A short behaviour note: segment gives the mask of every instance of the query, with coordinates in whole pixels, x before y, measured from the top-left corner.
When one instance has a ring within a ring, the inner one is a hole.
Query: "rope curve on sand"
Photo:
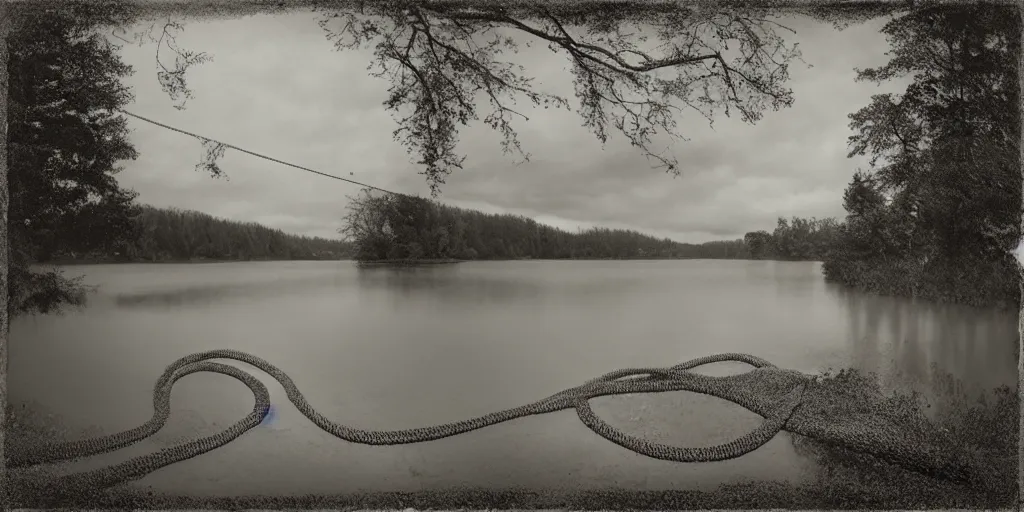
[[[442,439],[522,417],[574,408],[582,422],[595,433],[631,451],[653,458],[681,462],[708,462],[732,459],[756,450],[783,430],[844,446],[940,477],[959,479],[969,478],[970,464],[958,459],[952,459],[929,447],[923,450],[913,447],[911,432],[876,418],[859,418],[854,422],[844,422],[820,407],[830,401],[814,383],[814,376],[779,368],[758,357],[733,352],[695,359],[667,368],[640,368],[615,371],[533,403],[467,420],[414,429],[382,431],[356,429],[327,419],[311,406],[287,374],[260,357],[234,350],[215,350],[188,355],[169,365],[154,387],[154,416],[141,426],[126,431],[85,440],[18,447],[8,453],[7,466],[12,469],[77,459],[124,448],[151,436],[163,427],[169,417],[171,389],[176,381],[195,372],[214,372],[234,377],[249,387],[255,398],[253,410],[247,416],[221,432],[102,468],[58,477],[45,485],[45,490],[66,496],[87,494],[144,477],[157,469],[195,457],[224,445],[260,424],[269,413],[270,397],[266,386],[252,375],[236,367],[209,361],[213,359],[231,359],[253,365],[281,383],[290,402],[307,418],[329,434],[349,442],[370,445],[398,445]],[[589,400],[602,395],[690,391],[725,399],[764,417],[763,423],[753,431],[730,442],[714,446],[694,448],[670,446],[631,436],[601,420],[590,407]],[[747,373],[727,376],[708,376],[687,371],[702,365],[727,361],[743,362],[755,368]],[[812,400],[804,396],[809,387],[814,390]]]
[[[717,377],[691,373],[686,370],[710,363],[732,361],[747,363],[759,371],[783,371],[763,359],[744,354],[721,354],[695,359],[666,369],[646,368],[618,370],[533,403],[471,419],[429,427],[403,430],[377,431],[356,429],[327,419],[312,407],[286,373],[259,357],[235,350],[214,350],[188,355],[171,364],[159,378],[154,389],[154,415],[149,421],[133,429],[95,438],[69,442],[44,444],[10,453],[7,462],[11,469],[77,459],[127,447],[154,434],[163,427],[169,417],[171,389],[176,381],[190,374],[203,371],[224,374],[238,379],[250,388],[256,398],[252,412],[243,419],[217,434],[187,442],[103,468],[59,477],[52,485],[66,492],[105,488],[140,478],[160,468],[189,459],[224,445],[260,424],[269,412],[270,398],[266,386],[250,374],[236,367],[208,361],[212,359],[232,359],[250,364],[270,375],[282,385],[288,398],[302,414],[323,430],[345,441],[371,445],[398,445],[442,439],[522,417],[575,408],[582,422],[595,433],[634,452],[658,459],[682,462],[709,462],[735,458],[757,449],[778,434],[800,403],[805,385],[797,378],[790,392],[774,406],[757,429],[728,443],[710,447],[688,448],[662,445],[628,435],[600,419],[592,410],[588,401],[599,396],[684,390],[728,398],[719,390],[732,377]]]

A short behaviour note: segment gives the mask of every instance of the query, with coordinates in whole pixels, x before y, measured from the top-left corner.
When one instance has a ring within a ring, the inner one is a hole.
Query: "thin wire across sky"
[[[120,109],[116,109],[116,111],[163,128],[193,137],[202,141],[207,141],[214,142],[224,147],[228,148],[270,161],[326,177],[358,185],[390,194],[401,196],[408,195],[390,191],[374,186],[338,176],[318,171],[284,161],[241,148],[236,146],[170,126],[160,122]]]

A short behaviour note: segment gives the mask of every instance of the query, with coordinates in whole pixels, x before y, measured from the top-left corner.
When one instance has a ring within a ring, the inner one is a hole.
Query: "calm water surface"
[[[104,265],[67,267],[99,287],[86,309],[57,316],[20,318],[12,324],[10,398],[52,414],[79,438],[137,427],[152,416],[152,384],[168,364],[189,353],[219,348],[237,349],[261,356],[289,373],[314,407],[330,418],[365,430],[414,428],[473,417],[540,399],[617,368],[665,366],[716,352],[746,352],[806,373],[847,366],[874,372],[886,387],[920,390],[940,409],[951,392],[979,393],[1016,382],[1017,314],[855,294],[823,282],[817,262],[693,261],[478,262],[412,270],[357,270],[351,262],[272,262],[189,265]],[[416,445],[378,447],[349,444],[319,430],[288,402],[280,385],[258,370],[251,371],[269,387],[277,418],[218,450],[158,471],[133,484],[161,491],[205,495],[334,493],[361,490],[406,491],[457,486],[574,488],[695,489],[754,479],[797,481],[808,477],[812,464],[796,454],[787,433],[740,459],[706,464],[680,464],[641,457],[590,432],[571,410],[525,418],[448,439]],[[731,403],[700,395],[681,392],[594,399],[594,410],[614,426],[658,442],[692,447],[726,442],[755,428],[762,418]],[[253,407],[249,388],[227,376],[204,373],[187,376],[173,389],[171,418],[161,433],[135,446],[74,464],[75,470],[99,467],[221,430],[244,417]],[[700,371],[720,375],[745,371],[741,364],[716,364]]]

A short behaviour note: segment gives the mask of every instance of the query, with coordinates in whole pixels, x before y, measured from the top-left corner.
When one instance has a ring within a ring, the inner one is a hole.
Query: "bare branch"
[[[529,120],[526,113],[511,107],[509,101],[522,94],[536,106],[570,108],[566,98],[536,91],[522,67],[497,59],[503,51],[517,52],[516,41],[495,31],[503,27],[548,44],[554,52],[563,52],[571,59],[578,115],[603,144],[609,138],[608,127],[613,127],[660,166],[678,174],[675,156],[651,149],[657,134],[685,140],[677,131],[677,119],[686,107],[713,123],[716,113],[738,110],[744,122],[755,123],[767,108],[778,109],[792,105],[792,92],[783,85],[788,79],[788,63],[800,56],[795,44],[786,44],[776,30],[792,30],[769,18],[768,10],[753,8],[720,9],[659,6],[645,14],[643,10],[584,12],[542,4],[520,4],[511,9],[496,5],[410,0],[365,5],[365,14],[342,8],[322,8],[320,25],[339,50],[374,46],[376,76],[390,76],[392,84],[385,106],[400,124],[394,138],[416,154],[434,195],[446,177],[465,160],[456,154],[459,126],[478,119],[476,94],[484,93],[491,110],[482,121],[503,135],[502,150],[530,159],[520,146],[511,119]],[[650,36],[653,28],[658,41],[654,49],[641,46]],[[739,48],[730,53],[729,41],[739,41]],[[636,26],[641,29],[622,30],[624,25]]]

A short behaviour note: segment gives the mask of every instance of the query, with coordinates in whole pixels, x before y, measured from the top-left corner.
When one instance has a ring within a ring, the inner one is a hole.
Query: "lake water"
[[[743,351],[804,372],[847,367],[876,372],[884,386],[922,390],[941,410],[952,386],[970,395],[1017,382],[1017,314],[865,295],[824,283],[818,263],[684,260],[680,261],[548,261],[474,262],[429,268],[359,270],[350,262],[271,262],[170,265],[155,264],[74,266],[67,271],[99,286],[86,309],[61,316],[18,318],[11,327],[9,390],[12,403],[29,403],[54,417],[79,438],[136,427],[152,416],[152,384],[168,364],[189,353],[229,347],[258,355],[289,373],[312,405],[330,419],[364,429],[402,429],[450,422],[532,402],[618,368],[663,366],[714,353]],[[798,455],[785,432],[748,456],[716,463],[682,464],[645,458],[590,433],[572,410],[524,418],[455,437],[417,445],[374,447],[347,443],[319,430],[288,402],[278,382],[252,369],[268,387],[276,409],[275,420],[214,451],[158,471],[133,484],[158,491],[203,495],[339,493],[361,490],[407,491],[461,486],[503,488],[514,486],[557,488],[704,489],[747,480],[799,481],[809,477],[812,464]],[[695,447],[726,442],[755,428],[762,418],[731,403],[687,392],[593,399],[594,410],[613,425],[658,442]],[[225,375],[201,373],[180,380],[172,393],[172,418],[159,434],[135,446],[73,464],[73,470],[100,467],[228,427],[252,410],[252,394],[243,384]],[[716,364],[699,371],[719,375],[747,371],[742,364]]]

